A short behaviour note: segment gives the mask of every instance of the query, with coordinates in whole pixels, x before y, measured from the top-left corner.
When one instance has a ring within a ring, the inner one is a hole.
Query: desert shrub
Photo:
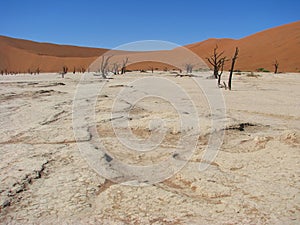
[[[262,75],[256,74],[255,74],[252,72],[251,72],[247,74],[247,77],[253,77],[257,78],[261,76]]]
[[[270,71],[263,68],[258,68],[257,71],[260,72],[270,72]]]
[[[199,67],[201,68],[194,70],[197,72],[207,72],[211,70],[209,68],[205,68]]]

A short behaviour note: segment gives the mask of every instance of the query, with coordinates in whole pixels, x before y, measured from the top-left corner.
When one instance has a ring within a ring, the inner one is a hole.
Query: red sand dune
[[[259,68],[264,68],[271,71],[273,70],[273,62],[277,59],[279,63],[279,71],[286,72],[300,72],[300,21],[296,22],[263,31],[238,40],[228,39],[210,39],[185,46],[186,50],[181,51],[180,48],[168,51],[137,52],[108,51],[107,49],[81,47],[44,43],[40,43],[2,36],[0,36],[0,71],[17,72],[22,72],[35,71],[38,67],[41,72],[57,72],[61,71],[63,66],[67,66],[69,71],[86,69],[101,55],[105,53],[114,55],[114,60],[121,62],[123,58],[128,56],[130,64],[127,68],[133,70],[148,70],[152,67],[162,70],[166,68],[170,69],[183,68],[186,63],[195,63],[195,55],[186,53],[188,49],[203,59],[194,69],[205,68],[206,59],[212,52],[217,43],[220,51],[224,51],[224,55],[230,58],[235,50],[235,47],[239,47],[240,52],[235,69],[246,71],[254,71]],[[230,62],[226,62],[225,69],[229,70]],[[157,64],[152,62],[157,60]]]
[[[203,68],[208,69],[208,67],[204,61],[199,58],[199,56],[188,49],[183,47],[179,47],[181,48],[177,48],[170,50],[159,51],[137,52],[134,53],[130,52],[119,52],[119,54],[115,56],[114,51],[105,52],[104,56],[107,57],[113,55],[110,60],[111,64],[118,63],[116,64],[122,65],[122,61],[128,56],[130,64],[125,69],[132,70],[151,70],[151,66],[158,70],[167,70],[180,69],[184,71],[186,64],[192,64],[196,68]],[[100,57],[94,62],[93,62],[89,68],[92,71],[96,71],[100,69],[101,61],[104,60]]]
[[[237,46],[240,50],[235,69],[238,69],[244,71],[254,71],[259,68],[264,68],[273,72],[274,68],[273,63],[277,59],[279,63],[279,70],[283,72],[300,72],[300,21],[281,26],[266,30],[252,35],[238,40],[228,39],[209,39],[205,41],[185,46],[187,47],[204,59],[210,55],[217,43],[220,52],[225,50],[224,55],[231,59]],[[230,63],[229,61],[224,69],[229,69]]]
[[[41,72],[57,72],[61,70],[63,66],[67,66],[71,71],[75,67],[77,71],[83,68],[87,68],[90,63],[97,58],[97,56],[102,54],[107,51],[106,49],[88,48],[72,46],[50,44],[46,43],[40,43],[18,39],[0,36],[0,70],[6,70],[12,72],[22,72],[35,71],[38,67]]]

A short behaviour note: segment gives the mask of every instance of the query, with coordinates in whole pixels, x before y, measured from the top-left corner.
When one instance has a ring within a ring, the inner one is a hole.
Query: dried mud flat
[[[0,148],[1,159],[0,168],[1,185],[0,190],[0,222],[16,224],[51,224],[56,223],[95,224],[300,224],[300,93],[300,74],[266,74],[256,77],[251,77],[244,74],[234,76],[232,92],[222,90],[226,104],[226,126],[219,128],[225,132],[224,140],[216,158],[206,171],[200,172],[198,168],[209,138],[210,124],[208,108],[204,98],[197,96],[197,88],[190,77],[175,77],[174,74],[160,73],[154,75],[171,80],[190,91],[199,112],[201,130],[195,152],[185,167],[173,176],[159,183],[146,186],[130,186],[112,182],[96,173],[83,158],[79,150],[73,133],[72,116],[72,106],[80,76],[68,74],[64,79],[55,74],[7,76],[0,76],[0,127],[1,131]],[[133,133],[140,138],[149,138],[149,118],[160,117],[170,121],[163,147],[156,152],[147,154],[135,154],[124,150],[114,137],[114,131],[110,125],[110,112],[116,95],[123,87],[136,88],[127,84],[138,78],[152,76],[153,74],[130,73],[124,76],[118,76],[105,81],[89,73],[84,84],[89,91],[95,82],[107,82],[97,99],[95,110],[96,114],[97,130],[102,136],[103,143],[112,155],[129,163],[144,165],[169,157],[173,153],[167,146],[173,146],[182,132],[175,124],[178,115],[169,104],[160,99],[148,98],[131,109],[128,119]],[[80,142],[85,143],[91,141],[91,135],[82,135]],[[211,74],[199,72],[197,79],[204,79]],[[88,99],[82,99],[82,104],[91,104]],[[106,161],[112,161],[111,156],[106,156]]]

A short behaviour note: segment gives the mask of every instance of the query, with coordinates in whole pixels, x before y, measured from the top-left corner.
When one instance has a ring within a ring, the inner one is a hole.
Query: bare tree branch
[[[185,66],[187,74],[188,73],[192,73],[194,65],[193,65],[189,63],[188,62]]]
[[[279,62],[276,60],[278,59],[276,59],[273,65],[274,65],[275,69],[274,68],[274,73],[277,74],[279,65]]]
[[[124,59],[123,59],[121,71],[121,74],[125,74],[126,72],[126,66],[128,62],[129,58],[127,57]]]
[[[223,71],[223,67],[226,60],[226,57],[222,57],[222,56],[224,53],[224,51],[223,51],[220,53],[217,52],[218,48],[218,46],[217,44],[213,51],[213,54],[209,57],[206,58],[211,65],[213,66],[214,74],[215,78],[218,79],[219,77],[219,70],[222,68]],[[218,83],[219,85],[219,82]]]
[[[105,79],[108,77],[106,77],[108,73],[109,67],[108,69],[109,61],[112,56],[107,56],[105,59],[105,56],[102,56],[102,59],[100,67],[100,71],[103,78]]]
[[[62,76],[63,79],[64,77],[64,76],[68,71],[68,67],[67,66],[63,66],[62,70],[63,69],[62,73],[61,71],[60,73]]]
[[[121,66],[117,63],[114,63],[112,68],[112,72],[116,75],[119,74],[119,66]]]

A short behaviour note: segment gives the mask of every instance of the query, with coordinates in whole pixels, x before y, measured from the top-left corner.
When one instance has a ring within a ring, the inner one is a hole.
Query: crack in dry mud
[[[78,138],[74,138],[72,127],[72,105],[79,77],[73,76],[67,79],[54,79],[52,75],[35,76],[33,81],[18,81],[10,77],[1,79],[12,79],[12,81],[1,83],[1,130],[3,134],[0,142],[1,160],[0,223],[42,223],[46,221],[50,223],[96,223],[127,223],[188,224],[224,222],[230,224],[246,223],[257,224],[284,224],[297,223],[300,219],[299,197],[300,190],[298,177],[300,136],[297,106],[299,77],[282,75],[277,81],[272,83],[269,78],[259,77],[259,82],[246,76],[240,76],[234,83],[234,91],[223,91],[230,117],[226,127],[220,126],[215,132],[225,132],[223,143],[214,162],[201,160],[210,136],[210,114],[206,111],[199,114],[203,128],[194,154],[182,170],[162,182],[141,187],[120,184],[124,181],[124,173],[115,179],[120,183],[115,183],[101,176],[90,167],[81,155],[76,143],[88,144],[97,151],[96,141],[97,133],[101,134],[101,142],[109,149],[100,156],[101,163],[113,163],[115,158],[122,159],[129,164],[145,162],[145,166],[166,155],[177,160],[185,160],[178,152],[170,150],[178,148],[176,141],[185,132],[176,127],[171,113],[163,113],[166,103],[147,98],[143,104],[132,105],[123,95],[121,112],[130,111],[130,117],[109,117],[111,106],[120,89],[128,87],[134,89],[128,85],[138,74],[132,76],[118,76],[101,91],[95,107],[96,126],[91,127],[92,113],[82,118],[87,124],[79,128],[81,132]],[[171,129],[167,130],[166,142],[162,143],[160,152],[143,156],[129,151],[115,141],[115,133],[110,125],[111,121],[128,120],[131,132],[138,138],[146,139],[152,130],[148,126],[150,120],[157,116],[171,122]],[[180,85],[185,84],[192,96],[196,90],[189,82],[191,78],[181,79],[168,76]],[[85,88],[89,89],[96,82],[105,82],[91,74],[85,82]],[[204,103],[195,95],[195,104],[201,110],[206,110]],[[82,97],[80,104],[85,107],[94,102],[90,99]],[[199,162],[210,164],[205,172],[198,171]],[[274,89],[284,93],[283,84],[292,95],[283,94],[276,96]],[[276,107],[275,102],[285,102],[287,109]],[[182,110],[181,115],[187,116],[188,110]],[[286,78],[296,82],[287,82]],[[201,74],[205,77],[209,74]]]
[[[2,204],[0,208],[0,212],[4,209],[14,204],[14,203],[19,201],[18,199],[18,195],[24,191],[28,190],[35,180],[40,179],[46,174],[47,174],[46,169],[49,164],[49,163],[54,160],[46,160],[40,167],[40,169],[32,171],[31,173],[25,175],[21,180],[16,182],[7,190],[2,190],[2,192],[6,191],[7,193],[7,198]]]

